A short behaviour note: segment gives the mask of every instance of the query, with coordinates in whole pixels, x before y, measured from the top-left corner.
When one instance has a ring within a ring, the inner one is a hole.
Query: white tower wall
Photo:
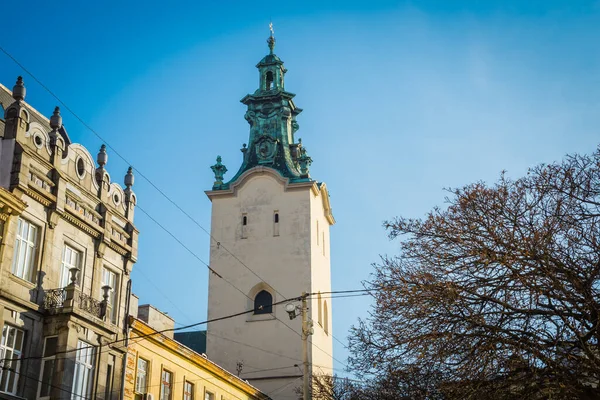
[[[327,189],[313,181],[289,184],[277,171],[264,167],[256,167],[245,172],[229,189],[206,192],[212,202],[211,234],[219,243],[212,241],[210,251],[210,267],[223,277],[210,274],[208,318],[212,319],[253,309],[255,295],[263,289],[273,294],[273,302],[299,297],[303,293],[329,292],[331,288],[329,253],[329,226],[334,222],[330,212]],[[230,371],[235,372],[239,361],[244,365],[240,376],[276,399],[294,399],[294,389],[302,387],[302,360],[301,317],[290,321],[284,303],[273,307],[273,314],[248,314],[207,324],[207,353],[209,358]],[[328,298],[321,301],[320,319],[318,296],[309,296],[309,318],[314,321],[314,334],[309,337],[309,361],[313,373],[332,373],[331,302]],[[279,223],[275,222],[275,213],[279,214]],[[247,226],[242,224],[245,215]],[[328,317],[325,328],[325,313]]]

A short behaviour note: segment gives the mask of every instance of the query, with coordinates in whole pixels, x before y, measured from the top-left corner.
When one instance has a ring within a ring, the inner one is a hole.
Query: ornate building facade
[[[227,170],[219,156],[212,168],[216,178],[212,190],[206,192],[212,203],[210,266],[208,314],[209,320],[249,310],[254,311],[237,317],[209,323],[207,329],[207,355],[228,370],[240,370],[240,375],[274,399],[297,398],[295,391],[302,385],[304,355],[302,337],[303,333],[300,318],[290,319],[285,307],[295,308],[301,295],[307,292],[309,321],[313,322],[312,334],[308,336],[307,356],[310,374],[332,374],[331,305],[318,294],[331,291],[329,239],[329,229],[335,222],[332,214],[326,185],[310,177],[309,170],[312,161],[297,134],[299,127],[296,119],[302,110],[292,101],[295,95],[285,90],[285,68],[280,58],[274,54],[275,39],[272,34],[268,41],[270,52],[257,65],[259,76],[259,89],[240,100],[248,107],[245,117],[251,127],[248,142],[242,146],[242,165],[230,181],[223,178]],[[297,301],[283,301],[292,297]]]
[[[71,141],[62,121],[59,109],[48,119],[25,102],[26,88],[20,76],[12,91],[0,85],[0,171],[0,325],[2,332],[0,347],[0,399],[117,399],[121,397],[123,367],[127,351],[124,345],[130,292],[130,274],[137,257],[138,232],[134,224],[135,195],[132,190],[133,176],[131,167],[125,176],[125,189],[112,181],[105,167],[108,159],[105,146],[100,149],[96,162],[86,148]]]

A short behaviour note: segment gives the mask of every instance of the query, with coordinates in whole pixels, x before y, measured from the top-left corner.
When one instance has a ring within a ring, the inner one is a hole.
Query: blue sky
[[[276,53],[287,63],[286,89],[297,94],[296,103],[302,109],[299,134],[313,159],[312,177],[327,182],[337,223],[331,230],[333,290],[358,289],[381,254],[395,254],[398,244],[388,241],[381,222],[399,215],[418,217],[445,201],[443,188],[481,180],[492,182],[504,170],[516,178],[533,165],[560,159],[566,153],[593,151],[598,144],[600,115],[600,1],[390,1],[346,2],[168,2],[81,2],[12,2],[3,5],[3,46],[61,98],[115,148],[207,229],[210,224],[210,203],[203,193],[213,184],[210,167],[219,153],[231,172],[241,164],[240,144],[247,142],[248,128],[240,98],[256,89],[259,79],[254,65],[267,53],[268,20],[274,21],[277,40]],[[134,292],[184,324],[206,319],[207,269],[139,211],[135,221],[140,230],[139,261],[133,272]],[[138,176],[134,187],[141,206],[174,233],[203,260],[208,261],[209,237]],[[334,336],[345,342],[349,326],[368,313],[369,299],[360,297],[333,301]],[[72,138],[95,153],[102,142],[65,111],[63,120]],[[56,101],[25,74],[29,102],[49,116]],[[22,70],[0,53],[0,81],[10,88]],[[114,180],[121,181],[128,165],[109,151],[108,168]],[[335,341],[335,358],[344,361],[348,353]]]

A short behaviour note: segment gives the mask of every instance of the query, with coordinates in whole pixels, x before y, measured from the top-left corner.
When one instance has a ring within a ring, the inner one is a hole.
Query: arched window
[[[272,314],[272,308],[273,298],[271,294],[266,290],[262,290],[255,296],[254,303],[254,314]]]
[[[328,310],[327,303],[328,302],[324,301],[323,308],[323,323],[324,323],[323,327],[326,334],[330,333],[329,332],[328,317]]]
[[[323,326],[322,315],[322,299],[321,294],[322,293],[318,292],[318,299],[317,297],[318,303],[318,321],[319,325]]]
[[[271,71],[267,71],[265,78],[266,88],[266,90],[271,90],[271,87],[273,83],[273,72]]]

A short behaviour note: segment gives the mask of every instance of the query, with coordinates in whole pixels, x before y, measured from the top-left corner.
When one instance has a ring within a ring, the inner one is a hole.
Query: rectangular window
[[[117,274],[108,268],[104,267],[102,271],[102,282],[100,290],[100,299],[103,299],[103,294],[102,287],[107,285],[111,287],[108,300],[109,304],[107,314],[113,323],[116,321],[118,305],[117,304],[117,286],[118,282],[117,278]]]
[[[213,400],[215,399],[215,395],[212,393],[208,391],[205,391],[205,400]]]
[[[80,252],[65,244],[63,251],[62,262],[61,267],[60,286],[58,287],[63,288],[67,286],[71,283],[71,275],[69,270],[72,268],[80,268],[81,252]]]
[[[54,373],[54,369],[56,356],[56,352],[58,341],[58,337],[54,336],[55,337],[45,337],[43,356],[41,374],[40,372],[41,377],[39,385],[39,397],[41,398],[50,396],[52,385],[52,380]]]
[[[137,368],[135,386],[136,399],[143,400],[143,395],[147,393],[148,380],[148,370],[149,362],[146,360],[138,357]]]
[[[242,221],[241,234],[241,238],[243,239],[247,238],[247,233],[248,217],[246,213],[242,214]]]
[[[17,233],[15,242],[12,269],[12,273],[22,279],[33,282],[34,269],[36,253],[37,233],[37,227],[25,220],[19,218],[18,221]]]
[[[4,325],[0,345],[0,392],[12,394],[16,394],[17,385],[19,376],[20,360],[23,347],[24,335],[24,331],[8,325]]]
[[[273,236],[279,236],[279,214],[278,210],[276,210],[274,211],[273,222]]]
[[[89,397],[90,393],[91,384],[93,380],[94,347],[85,342],[78,340],[75,364],[75,368],[73,380],[73,385],[71,399],[74,400],[78,400]]]
[[[116,359],[114,355],[109,355],[108,358],[105,387],[105,399],[108,400],[114,396],[111,396],[113,390],[114,372],[114,367]]]
[[[184,400],[193,400],[194,398],[194,386],[191,382],[187,381],[185,381],[184,386]]]
[[[162,371],[161,381],[161,385],[160,400],[171,400],[172,384],[172,373],[166,370]]]

